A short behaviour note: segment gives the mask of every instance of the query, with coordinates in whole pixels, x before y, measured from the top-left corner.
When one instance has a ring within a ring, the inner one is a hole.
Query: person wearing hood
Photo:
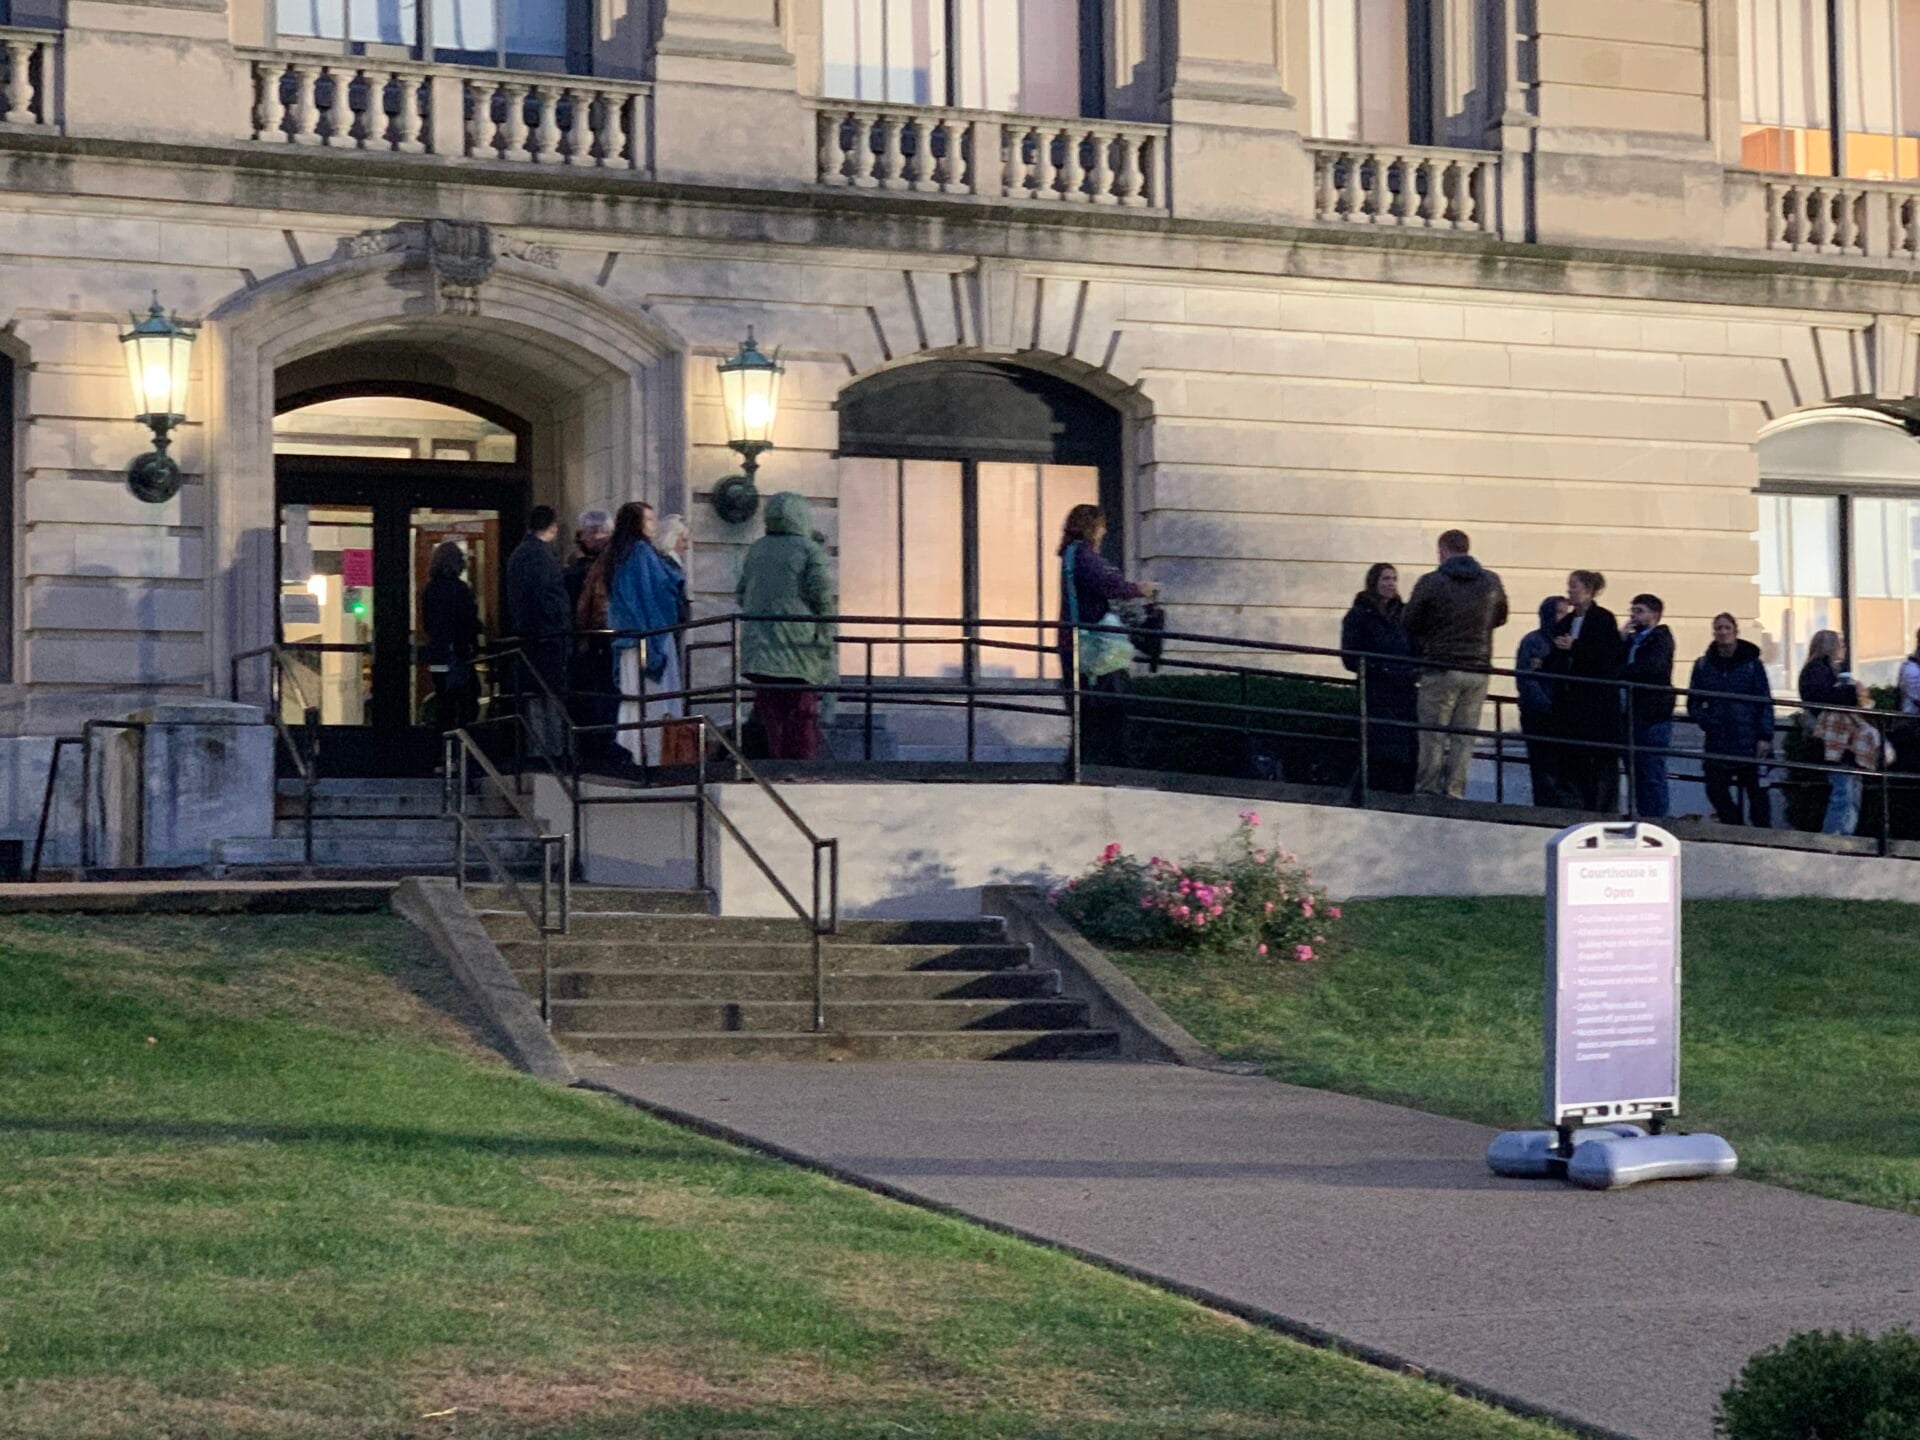
[[[636,728],[645,722],[676,718],[684,713],[683,685],[672,628],[678,625],[685,582],[654,550],[655,511],[643,501],[625,503],[616,514],[611,538],[588,581],[587,594],[604,590],[620,684],[619,724],[624,727],[617,732],[619,745],[637,762],[653,768],[661,763],[661,728]]]
[[[765,533],[747,552],[736,592],[738,610],[750,618],[741,625],[740,662],[743,675],[754,687],[754,713],[766,733],[770,759],[812,760],[820,747],[820,708],[817,688],[834,684],[837,669],[834,630],[835,590],[825,549],[814,537],[808,501],[795,492],[780,492],[766,502]]]
[[[1523,637],[1515,654],[1516,686],[1521,727],[1525,736],[1534,805],[1569,808],[1574,804],[1563,775],[1565,751],[1551,742],[1557,731],[1554,720],[1554,681],[1542,672],[1553,649],[1552,638],[1556,625],[1573,608],[1564,594],[1546,597],[1538,608],[1539,628]]]
[[[1720,757],[1703,761],[1707,796],[1721,824],[1771,827],[1770,800],[1760,781],[1760,761],[1771,755],[1775,725],[1771,686],[1759,648],[1740,638],[1736,619],[1724,612],[1712,621],[1713,642],[1692,667],[1687,703],[1688,717],[1702,729],[1705,754]]]
[[[1412,791],[1415,776],[1416,734],[1414,727],[1417,687],[1415,666],[1387,657],[1411,657],[1412,646],[1403,624],[1405,605],[1398,593],[1396,566],[1382,562],[1368,568],[1364,585],[1344,619],[1341,634],[1342,664],[1358,676],[1364,672],[1367,737],[1368,784],[1372,790],[1403,794]]]
[[[1620,693],[1617,682],[1625,646],[1616,616],[1597,602],[1607,583],[1598,571],[1578,570],[1569,573],[1567,595],[1571,607],[1556,626],[1544,671],[1566,679],[1556,685],[1553,719],[1562,739],[1588,743],[1568,745],[1562,767],[1571,796],[1580,809],[1613,813],[1618,807],[1618,747],[1621,741],[1622,711]]]
[[[1643,819],[1661,819],[1669,813],[1668,753],[1672,742],[1675,699],[1671,683],[1676,648],[1670,629],[1663,623],[1664,603],[1658,596],[1645,592],[1633,598],[1623,638],[1625,645],[1619,678],[1629,683],[1624,694],[1625,719],[1632,742],[1629,783],[1633,786],[1636,814]]]
[[[1493,633],[1508,621],[1508,601],[1498,574],[1482,567],[1471,555],[1469,536],[1457,529],[1444,532],[1437,541],[1438,568],[1422,577],[1415,587],[1404,616],[1406,630],[1423,662],[1418,692],[1419,748],[1417,790],[1426,794],[1464,798],[1475,735],[1488,690]]]

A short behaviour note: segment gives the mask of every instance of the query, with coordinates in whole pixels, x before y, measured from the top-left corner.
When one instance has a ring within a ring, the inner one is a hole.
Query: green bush
[[[1134,679],[1127,709],[1127,758],[1129,765],[1166,772],[1325,785],[1346,784],[1358,763],[1358,694],[1352,683],[1297,675],[1218,675],[1164,674]],[[1236,709],[1216,708],[1246,704],[1264,713],[1249,716]]]
[[[1053,890],[1048,899],[1061,914],[1092,940],[1123,949],[1163,948],[1218,955],[1250,953],[1277,960],[1311,961],[1319,957],[1328,929],[1342,918],[1340,907],[1331,905],[1293,852],[1258,842],[1259,814],[1250,810],[1241,814],[1239,827],[1213,857],[1176,862],[1157,856],[1146,862],[1124,852],[1118,842],[1109,844],[1089,870]]]
[[[1803,1332],[1749,1360],[1735,1384],[1722,1395],[1716,1418],[1716,1433],[1728,1440],[1920,1440],[1920,1337],[1901,1327],[1876,1337],[1857,1330],[1848,1334],[1826,1331]]]

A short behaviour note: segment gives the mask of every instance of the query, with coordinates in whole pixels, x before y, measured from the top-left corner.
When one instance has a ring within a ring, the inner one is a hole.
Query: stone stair
[[[375,873],[451,873],[457,861],[453,825],[443,814],[443,786],[438,779],[384,778],[359,779],[322,779],[314,795],[314,865],[331,869]],[[273,837],[222,840],[216,844],[215,863],[230,873],[298,868],[304,861],[303,810],[300,781],[283,779],[277,783]],[[478,793],[468,798],[468,813],[517,873],[536,874],[540,850],[502,795]],[[481,875],[487,870],[483,857],[470,853],[470,874]]]
[[[847,920],[825,943],[827,1031],[812,1032],[812,951],[805,927],[797,921],[713,917],[705,892],[574,887],[571,933],[549,942],[552,1028],[558,1042],[581,1057],[612,1063],[712,1060],[991,1059],[1092,1057],[1117,1053],[1115,1033],[1090,1028],[1086,1003],[1061,997],[1058,972],[1033,968],[1030,946],[1007,944],[1002,921]],[[537,999],[542,946],[531,925],[494,887],[471,886],[466,895],[514,973]]]

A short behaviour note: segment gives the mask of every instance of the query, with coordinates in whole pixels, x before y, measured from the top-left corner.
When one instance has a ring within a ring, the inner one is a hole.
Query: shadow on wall
[[[885,896],[861,908],[861,916],[886,919],[971,918],[981,914],[984,890],[994,886],[1028,886],[1046,890],[1063,878],[1041,870],[1012,871],[996,867],[982,883],[961,886],[958,871],[935,852],[923,849],[907,851],[886,877]]]

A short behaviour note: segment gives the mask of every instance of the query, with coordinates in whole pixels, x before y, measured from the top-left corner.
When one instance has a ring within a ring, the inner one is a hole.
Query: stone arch
[[[308,267],[236,296],[208,317],[205,331],[211,436],[208,552],[210,557],[209,634],[214,673],[224,673],[226,656],[271,642],[274,631],[274,517],[272,429],[278,386],[302,389],[345,381],[431,381],[527,416],[547,442],[535,446],[535,492],[555,504],[596,503],[637,494],[667,508],[685,507],[685,345],[659,323],[612,308],[601,298],[525,262],[500,261],[478,292],[477,313],[449,313],[435,274],[416,254],[391,252]]]
[[[0,330],[0,685],[10,684],[16,676],[19,624],[24,615],[24,582],[17,559],[24,545],[24,442],[25,390],[31,363],[26,348],[11,334]]]

